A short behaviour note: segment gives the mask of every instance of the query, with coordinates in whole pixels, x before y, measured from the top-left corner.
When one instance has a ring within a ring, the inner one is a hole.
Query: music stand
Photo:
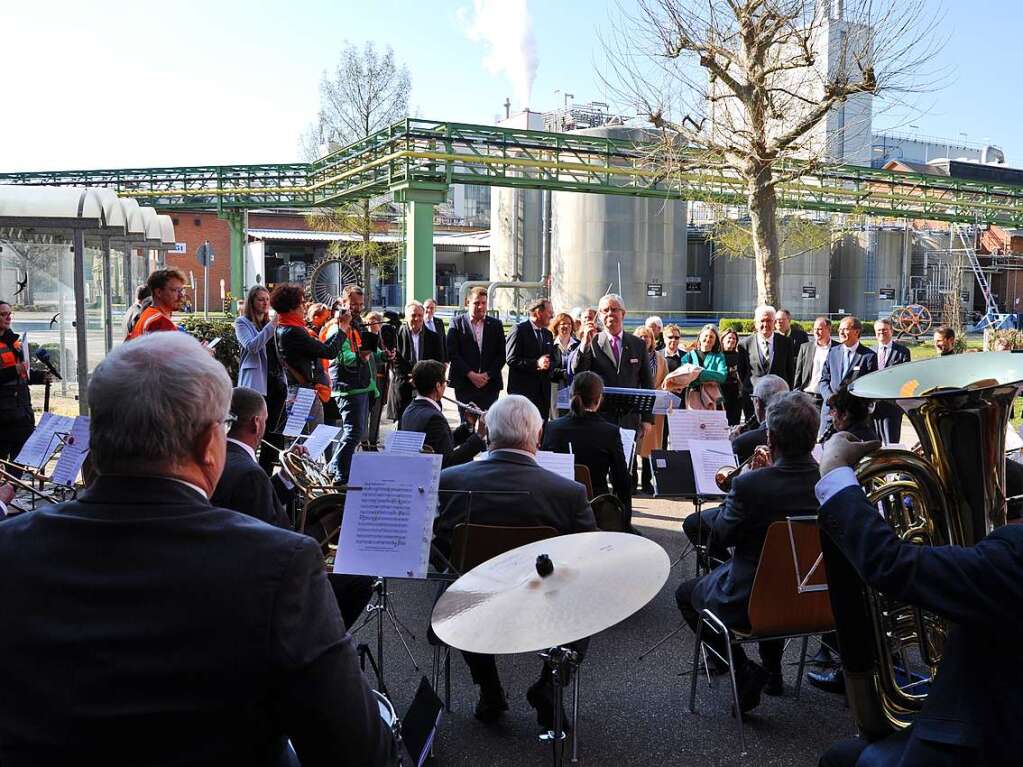
[[[657,395],[654,390],[616,387],[605,387],[600,412],[608,414],[618,419],[627,414],[637,413],[641,416],[646,415],[652,415],[656,403]]]

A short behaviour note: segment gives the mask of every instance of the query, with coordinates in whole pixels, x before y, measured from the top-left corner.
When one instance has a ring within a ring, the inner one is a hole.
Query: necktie
[[[762,341],[762,350],[765,363],[769,366],[771,361],[770,356],[770,343],[767,341]]]
[[[539,345],[542,351],[544,343],[543,335],[542,330],[534,328],[535,335],[537,339]]]
[[[879,369],[882,369],[886,366],[888,354],[888,347],[884,346],[881,347],[881,351]]]
[[[617,336],[612,336],[611,339],[612,353],[613,351],[614,359],[616,365],[620,363],[620,355],[619,340]]]
[[[843,374],[843,379],[850,371],[853,352],[854,350],[850,349],[845,352],[845,364]]]

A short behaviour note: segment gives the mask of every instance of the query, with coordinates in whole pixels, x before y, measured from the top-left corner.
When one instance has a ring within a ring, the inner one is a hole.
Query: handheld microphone
[[[50,354],[45,348],[37,348],[34,354],[34,357],[43,364],[50,373],[58,380],[62,380],[62,377],[52,363]]]

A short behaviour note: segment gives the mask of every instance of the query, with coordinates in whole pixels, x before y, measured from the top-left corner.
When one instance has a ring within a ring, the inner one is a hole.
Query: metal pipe
[[[75,229],[73,234],[74,248],[74,270],[73,274],[74,286],[77,352],[78,356],[77,364],[79,415],[88,415],[87,388],[88,383],[87,330],[87,324],[85,307],[84,242],[84,232],[80,229]]]
[[[102,257],[103,301],[104,343],[105,352],[108,353],[112,350],[113,340],[112,317],[112,297],[113,287],[111,283],[112,270],[111,263],[110,240],[105,236],[102,240]]]
[[[467,281],[462,283],[459,289],[459,307],[465,307],[469,291],[473,288],[480,287],[489,288],[493,281],[485,280],[476,280],[472,281]]]
[[[544,289],[547,285],[546,280],[536,282],[516,281],[503,281],[491,282],[487,288],[488,306],[493,306],[494,295],[498,289],[502,288],[513,289]]]

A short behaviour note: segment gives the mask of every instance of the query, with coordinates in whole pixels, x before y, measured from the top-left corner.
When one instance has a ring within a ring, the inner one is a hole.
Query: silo
[[[552,274],[551,295],[557,308],[595,304],[607,290],[621,293],[630,312],[636,315],[687,309],[686,259],[687,225],[685,202],[611,195],[553,192],[552,197]],[[575,131],[574,134],[633,140],[643,139],[644,132],[617,125]]]
[[[864,231],[846,233],[832,244],[831,311],[835,313],[852,314],[869,321],[885,316],[890,316],[894,308],[908,302],[911,233],[903,227],[876,228],[872,227]]]
[[[688,233],[686,251],[686,309],[691,312],[711,312],[713,307],[713,245],[708,238],[706,232],[699,229],[691,228]]]
[[[491,195],[491,226],[490,281],[539,281],[541,277],[541,256],[543,244],[543,196],[545,192],[502,187],[493,189]],[[539,294],[539,290],[509,290],[503,289],[496,292],[492,309],[497,309],[503,313],[513,310],[523,310],[526,303]]]

